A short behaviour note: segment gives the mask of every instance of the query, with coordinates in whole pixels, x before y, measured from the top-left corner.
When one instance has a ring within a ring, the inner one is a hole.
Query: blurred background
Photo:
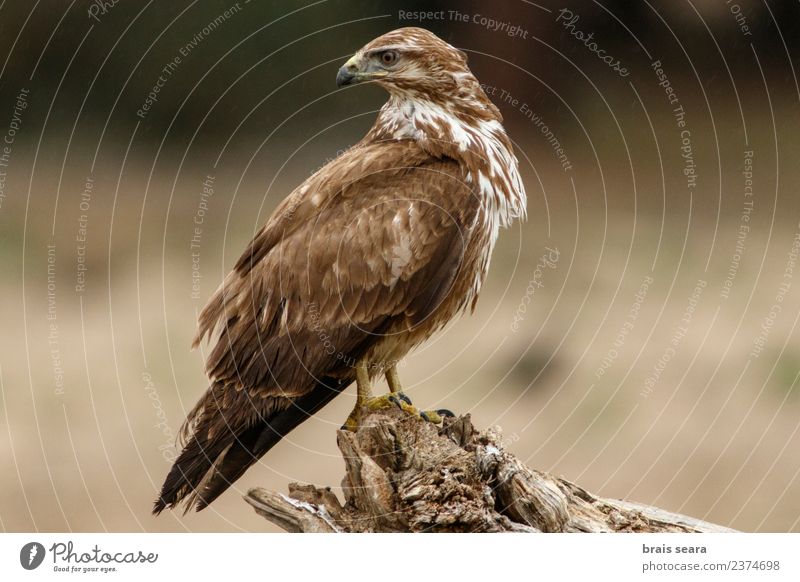
[[[252,485],[284,491],[291,480],[338,487],[343,470],[334,435],[354,403],[353,388],[291,434],[202,514],[149,516],[152,503],[175,454],[175,437],[186,412],[206,388],[202,351],[189,351],[197,314],[271,210],[296,185],[367,132],[386,96],[378,87],[335,88],[339,64],[374,37],[401,26],[424,26],[468,53],[471,67],[501,111],[518,153],[528,194],[528,221],[502,233],[478,308],[414,353],[399,370],[410,395],[420,406],[470,412],[477,427],[502,426],[506,447],[533,467],[559,474],[602,496],[632,499],[748,531],[800,531],[800,336],[800,196],[800,113],[798,4],[786,1],[634,0],[505,2],[265,1],[84,2],[12,0],[0,3],[0,390],[0,527],[6,531],[273,531],[240,497]]]

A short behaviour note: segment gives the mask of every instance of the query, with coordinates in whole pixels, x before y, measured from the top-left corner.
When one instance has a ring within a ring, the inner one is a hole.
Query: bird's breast
[[[481,209],[465,237],[466,243],[464,255],[450,288],[424,319],[417,321],[410,315],[399,316],[385,335],[373,345],[367,358],[373,365],[377,374],[401,361],[410,350],[426,341],[435,333],[468,309],[474,307],[488,271],[497,231],[496,227],[497,221],[492,219],[485,210]]]

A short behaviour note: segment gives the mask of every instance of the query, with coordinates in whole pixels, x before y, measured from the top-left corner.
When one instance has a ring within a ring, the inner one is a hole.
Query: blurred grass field
[[[800,371],[800,268],[793,263],[800,226],[798,118],[800,97],[788,54],[796,55],[791,34],[786,49],[766,19],[752,49],[726,14],[697,2],[716,36],[666,3],[659,6],[686,43],[679,48],[658,20],[642,8],[621,8],[655,58],[662,59],[687,115],[699,186],[688,188],[675,113],[638,45],[603,12],[575,4],[584,26],[629,63],[635,74],[625,81],[604,70],[546,14],[530,18],[529,7],[498,6],[498,18],[521,19],[539,45],[445,22],[437,32],[470,51],[470,64],[481,81],[517,96],[518,102],[496,98],[519,155],[529,199],[527,222],[502,232],[478,307],[408,357],[399,370],[407,392],[418,405],[471,413],[477,427],[502,426],[507,448],[535,468],[562,475],[596,494],[647,503],[746,531],[800,531],[800,392],[797,382]],[[35,64],[40,45],[24,36],[7,70],[25,72],[0,87],[5,98],[30,85],[31,104],[14,147],[0,210],[0,315],[5,333],[0,334],[0,460],[6,469],[0,481],[0,526],[5,531],[275,531],[240,499],[252,485],[283,491],[291,480],[338,487],[344,469],[334,439],[355,398],[353,387],[278,445],[207,510],[199,514],[150,516],[150,508],[175,453],[175,436],[187,411],[207,387],[202,351],[189,351],[197,314],[273,207],[302,180],[364,134],[386,96],[374,86],[334,92],[333,81],[339,61],[377,33],[401,25],[389,4],[332,2],[313,17],[290,19],[216,67],[217,59],[268,18],[238,19],[188,57],[145,120],[135,113],[167,58],[226,3],[213,2],[164,37],[138,66],[140,42],[126,39],[118,52],[110,50],[131,18],[123,2],[95,28],[101,37],[87,54],[70,52],[74,34],[59,32],[33,81],[24,67]],[[332,15],[373,14],[377,18],[315,33]],[[547,134],[530,119],[529,110],[542,117],[571,164],[566,171]],[[137,39],[154,37],[169,15],[137,22]],[[753,197],[745,196],[745,152],[753,152]],[[281,52],[252,71],[250,63],[274,50]],[[0,135],[13,110],[2,100]],[[69,75],[65,73],[65,55],[79,54]],[[19,22],[0,11],[0,25]],[[202,192],[211,175],[214,193]],[[542,267],[542,255],[558,258]]]

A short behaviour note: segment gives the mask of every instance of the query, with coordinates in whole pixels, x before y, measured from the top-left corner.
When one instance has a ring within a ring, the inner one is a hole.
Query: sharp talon
[[[455,417],[455,414],[451,411],[447,409],[439,409],[437,410],[420,411],[420,416],[424,421],[430,422],[434,424],[438,424],[442,423],[445,417]]]
[[[398,398],[405,402],[405,403],[409,405],[413,405],[413,403],[409,397],[403,393],[401,392],[396,392],[398,393],[393,394]]]
[[[424,420],[431,423],[435,424],[439,424],[443,422],[442,417],[438,413],[438,411],[431,410],[427,411],[420,411],[420,417]]]
[[[399,408],[403,411],[403,407],[400,399],[395,394],[391,394],[393,395],[388,396],[388,400],[393,403]]]

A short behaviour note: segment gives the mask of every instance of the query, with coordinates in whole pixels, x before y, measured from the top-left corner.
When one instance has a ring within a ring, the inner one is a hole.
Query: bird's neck
[[[448,157],[462,165],[474,190],[478,194],[497,225],[506,227],[515,219],[525,217],[526,197],[512,145],[502,125],[500,113],[481,91],[473,100],[460,98],[441,103],[411,95],[393,94],[381,110],[374,126],[366,137],[367,141],[400,140],[414,140],[428,153],[436,158]]]

